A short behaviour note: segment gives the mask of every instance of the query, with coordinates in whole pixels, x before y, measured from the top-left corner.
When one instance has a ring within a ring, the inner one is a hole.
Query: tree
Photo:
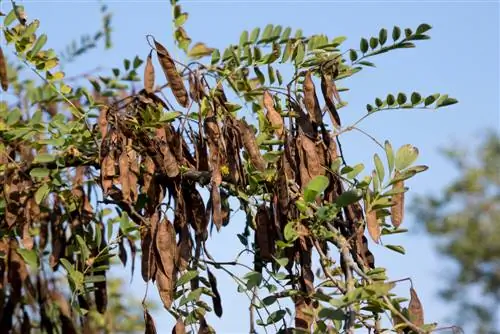
[[[365,228],[374,242],[381,243],[382,236],[403,232],[405,182],[428,167],[414,164],[419,150],[408,143],[397,149],[370,136],[385,151],[386,163],[375,153],[373,170],[361,179],[364,164],[347,164],[340,145],[343,133],[358,130],[358,123],[386,109],[438,109],[458,102],[445,94],[396,93],[375,100],[353,125],[342,125],[338,110],[347,106],[338,83],[373,65],[368,59],[394,50],[413,48],[416,42],[428,39],[429,24],[421,24],[415,29],[382,29],[373,37],[361,38],[359,50],[342,48],[345,37],[330,38],[325,35],[303,36],[302,31],[271,24],[242,33],[239,41],[220,52],[204,43],[193,43],[183,26],[188,17],[177,1],[172,1],[175,45],[186,55],[175,60],[160,41],[148,35],[149,52],[145,62],[138,57],[123,60],[123,67],[87,80],[69,81],[58,67],[61,62],[53,50],[44,48],[48,36],[38,32],[40,21],[27,21],[23,7],[12,2],[12,10],[5,16],[3,30],[8,47],[0,59],[0,77],[3,89],[13,95],[1,103],[0,114],[2,196],[0,210],[1,329],[23,333],[30,322],[39,332],[95,332],[94,323],[106,323],[106,311],[109,307],[109,261],[117,256],[125,266],[130,255],[132,272],[138,248],[144,283],[154,282],[166,310],[176,319],[174,333],[186,333],[186,327],[205,333],[213,331],[205,317],[208,311],[222,317],[223,310],[215,273],[231,275],[241,292],[250,297],[251,333],[257,328],[279,332],[352,333],[358,328],[423,333],[433,330],[437,324],[424,322],[423,308],[412,285],[408,299],[396,296],[391,291],[397,283],[386,276],[384,268],[376,267],[365,236]],[[248,217],[243,232],[237,235],[243,247],[234,254],[249,253],[255,257],[251,267],[238,261],[221,263],[212,257],[205,243],[214,225],[217,231],[230,223],[234,200]],[[110,15],[103,11],[103,27],[92,37],[83,38],[82,46],[68,49],[69,59],[83,54],[103,38],[110,48]],[[157,332],[147,306],[143,303],[146,333]],[[232,272],[234,265],[249,269],[241,278]],[[160,68],[168,84],[154,85]],[[404,253],[403,246],[386,244],[389,250]],[[38,75],[38,81],[28,77],[26,67]],[[321,260],[315,278],[313,258]],[[68,285],[54,284],[60,277],[68,280]],[[392,316],[389,322],[381,318],[386,312]],[[145,87],[137,92],[136,82]]]
[[[443,151],[445,155],[459,172],[459,176],[445,188],[440,196],[431,195],[418,197],[414,209],[418,219],[425,223],[428,233],[439,240],[439,251],[453,260],[458,266],[458,270],[447,278],[447,287],[441,293],[445,300],[457,302],[460,316],[455,319],[458,323],[469,328],[475,327],[475,333],[498,333],[500,304],[500,228],[500,139],[497,133],[491,132],[485,135],[481,144],[473,153],[453,147]],[[482,294],[480,298],[470,298],[478,292]]]

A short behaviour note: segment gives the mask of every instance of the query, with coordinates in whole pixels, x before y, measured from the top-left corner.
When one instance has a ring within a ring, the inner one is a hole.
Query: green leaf
[[[428,24],[424,23],[418,26],[416,30],[416,34],[422,34],[431,29],[433,27]]]
[[[449,98],[447,95],[444,95],[440,97],[436,103],[436,108],[444,107],[458,103],[458,101],[457,100],[453,98]]]
[[[273,304],[277,301],[277,297],[276,297],[272,295],[265,297],[262,301],[263,304],[267,306],[269,306]]]
[[[19,248],[15,250],[17,251],[17,252],[23,259],[28,265],[33,272],[37,272],[38,271],[39,263],[39,258],[37,253],[35,249],[27,250],[29,249],[21,249]]]
[[[204,43],[195,43],[187,55],[191,58],[196,59],[197,59],[210,55],[213,53],[214,49],[212,48],[207,47]]]
[[[382,107],[384,103],[383,102],[380,98],[376,98],[375,101],[376,106],[380,108],[381,107]]]
[[[398,104],[401,105],[405,104],[407,100],[407,98],[405,94],[403,93],[398,93],[397,100]]]
[[[190,270],[192,271],[188,271],[181,276],[177,281],[176,283],[176,287],[179,287],[189,282],[193,279],[199,275],[198,271],[194,270]]]
[[[259,41],[259,43],[261,43],[265,41],[270,38],[273,31],[273,25],[271,24],[267,24],[269,25],[266,25],[263,31],[263,33]]]
[[[378,154],[375,154],[374,157],[374,162],[376,169],[377,175],[381,183],[383,182],[385,174],[383,163]]]
[[[248,290],[250,290],[254,287],[259,287],[262,281],[262,274],[261,274],[258,272],[253,271],[248,273],[242,278],[247,281],[246,286]]]
[[[429,96],[425,99],[424,104],[425,106],[429,106],[430,105],[436,101],[436,97],[435,95],[431,95]],[[439,97],[439,94],[438,95]]]
[[[83,238],[79,235],[76,235],[76,239],[84,262],[88,259],[90,255],[90,251],[86,243]]]
[[[384,45],[387,40],[387,30],[384,28],[379,31],[379,41],[380,45]]]
[[[258,28],[254,28],[251,33],[249,39],[249,43],[254,44],[257,40],[259,36],[260,30],[260,28],[256,27]]]
[[[371,104],[367,104],[366,107],[366,108],[368,112],[372,112],[374,108],[373,107]]]
[[[369,47],[368,41],[364,38],[362,38],[360,42],[360,49],[363,54],[367,52]]]
[[[284,43],[284,42],[288,41],[289,38],[291,33],[291,28],[289,27],[287,27],[283,32],[281,36],[280,43]]]
[[[374,37],[371,37],[370,40],[369,45],[370,43],[370,48],[373,49],[375,49],[378,45],[378,39]]]
[[[239,41],[239,46],[241,47],[245,46],[248,42],[249,35],[247,30],[246,32],[246,30],[241,33]]]
[[[50,192],[50,188],[48,184],[47,183],[43,183],[37,190],[35,194],[35,202],[38,204],[40,204],[43,200],[49,193]]]
[[[301,39],[303,35],[302,29],[300,29],[296,30],[296,32],[294,38],[297,39]]]
[[[267,320],[267,325],[273,324],[278,322],[282,320],[286,314],[286,311],[284,310],[278,310],[273,312],[269,315],[269,316]]]
[[[141,59],[137,56],[135,56],[132,64],[133,68],[133,69],[137,69],[138,68],[142,65],[143,61],[142,59]]]
[[[21,111],[18,109],[20,108],[14,108],[12,111],[11,110],[7,116],[6,123],[9,126],[11,126],[17,123],[21,118]]]
[[[50,172],[50,170],[46,168],[35,168],[30,171],[30,175],[33,177],[42,178],[49,176]]]
[[[395,98],[392,94],[388,94],[386,98],[387,104],[390,106],[394,105],[396,102]]]
[[[319,311],[318,315],[320,318],[332,320],[341,320],[341,321],[345,320],[346,315],[345,314],[342,309],[336,308],[338,309],[328,308],[323,308]]]
[[[6,16],[3,23],[4,27],[8,27],[9,25],[13,23],[16,18],[16,13],[15,9],[12,9]],[[17,5],[18,9],[20,9],[24,10],[24,8],[25,7]]]
[[[354,203],[359,200],[362,196],[363,192],[359,189],[354,189],[343,192],[338,198],[337,197],[336,203],[338,206],[343,207]]]
[[[372,67],[376,67],[374,63],[367,61],[361,61],[357,63],[360,65],[362,65]]]
[[[405,250],[403,246],[397,245],[385,245],[385,247],[391,250],[399,253],[404,255],[405,254]]]
[[[354,166],[353,166],[351,171],[347,173],[346,177],[349,179],[354,179],[360,173],[364,170],[364,164],[360,163]]]
[[[421,95],[417,92],[413,92],[411,96],[411,101],[412,105],[416,105],[420,103],[422,99]]]
[[[37,155],[36,155],[34,159],[34,162],[39,163],[49,163],[55,161],[56,157],[54,155],[47,153],[41,153]]]
[[[220,53],[218,49],[214,49],[212,52],[211,64],[214,65],[219,62],[220,58]]]
[[[418,157],[419,152],[418,149],[410,144],[406,144],[399,148],[399,149],[396,154],[396,159],[395,163],[396,169],[400,171],[403,170],[411,165]]]
[[[310,203],[314,201],[318,195],[322,193],[328,186],[329,182],[328,178],[322,175],[318,175],[308,183],[304,191],[304,200],[308,203]]]
[[[358,57],[357,52],[353,49],[351,49],[349,53],[350,59],[353,62],[358,59]]]
[[[305,53],[305,47],[303,43],[301,41],[296,48],[296,54],[294,51],[295,56],[294,57],[295,65],[297,66],[301,64],[304,59]]]
[[[275,258],[276,263],[278,263],[281,267],[285,267],[288,264],[289,260],[288,258],[284,257],[285,258],[281,258],[277,259]]]
[[[33,47],[30,51],[28,55],[28,57],[32,57],[36,55],[43,47],[46,44],[47,40],[47,35],[45,34],[41,34],[37,39]]]
[[[393,30],[392,31],[392,37],[393,41],[395,41],[399,39],[401,35],[401,30],[398,26],[394,26]]]
[[[270,65],[268,65],[268,73],[269,81],[271,85],[274,84],[275,80],[275,73],[273,67]]]
[[[425,165],[416,165],[418,166],[413,166],[406,169],[405,171],[410,172],[420,173],[425,171],[428,170],[429,167]]]
[[[298,236],[298,235],[293,222],[289,222],[285,225],[284,232],[284,236],[287,241],[294,241]],[[297,204],[300,201],[296,201],[296,206]]]
[[[176,28],[177,28],[183,25],[187,21],[189,13],[183,13],[181,14],[175,18],[174,23]]]
[[[388,164],[389,175],[391,173],[394,167],[394,153],[392,147],[392,146],[389,141],[386,140],[384,145]]]

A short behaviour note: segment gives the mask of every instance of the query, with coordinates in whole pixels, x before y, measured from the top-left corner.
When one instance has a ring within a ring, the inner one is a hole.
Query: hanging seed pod
[[[168,220],[164,220],[157,225],[156,238],[155,237],[156,250],[158,255],[159,263],[159,269],[170,279],[172,279],[175,265],[176,247],[176,240],[175,231],[173,226]]]
[[[0,48],[0,82],[3,90],[6,91],[8,90],[8,86],[7,67],[6,60],[3,53],[1,46]]]
[[[283,120],[280,114],[276,110],[274,107],[274,103],[273,99],[271,95],[268,91],[265,91],[263,95],[263,102],[264,106],[267,110],[267,112],[266,116],[269,121],[275,130],[276,134],[280,139],[283,135],[284,131],[284,125]]]
[[[155,334],[157,333],[154,320],[150,314],[149,313],[147,309],[144,309],[145,330],[145,334]]]
[[[176,260],[176,264],[179,270],[181,271],[185,270],[188,266],[191,258],[192,249],[193,245],[189,231],[188,225],[184,225],[180,233],[179,238],[179,242],[177,246]]]
[[[182,318],[178,317],[175,325],[173,329],[172,330],[172,334],[186,334],[186,331],[184,321],[183,323]]]
[[[119,170],[120,174],[119,179],[121,185],[122,195],[123,200],[127,202],[130,202],[130,194],[129,171],[129,161],[125,146],[124,148],[123,146],[119,159]]]
[[[400,192],[400,193],[393,195],[392,200],[393,204],[391,208],[391,220],[393,227],[398,228],[402,224],[404,216],[404,192]],[[393,190],[398,189],[404,189],[404,181],[403,180],[396,182],[393,186]],[[399,172],[396,171],[395,176],[396,179],[399,175]]]
[[[381,229],[379,224],[377,220],[376,211],[374,210],[368,210],[366,214],[366,221],[369,234],[372,239],[375,243],[379,243],[381,233]]]
[[[315,89],[314,84],[312,80],[311,73],[309,70],[306,74],[303,84],[304,92],[304,102],[307,111],[313,123],[317,125],[322,124],[322,115]]]
[[[336,89],[334,89],[334,84],[330,76],[323,73],[321,77],[321,86],[322,92],[332,123],[335,127],[340,128],[341,126],[341,122],[333,99]]]
[[[214,295],[212,298],[214,309],[215,314],[220,318],[222,315],[223,311],[222,307],[220,294],[219,294],[217,286],[217,282],[216,278],[211,271],[207,268],[208,277],[211,289]]]
[[[155,165],[153,160],[150,156],[146,156],[144,160],[144,172],[142,178],[143,178],[143,182],[142,193],[148,193],[155,171]]]
[[[183,107],[187,107],[189,104],[189,97],[182,78],[178,72],[176,68],[175,63],[168,52],[166,48],[161,44],[154,40],[155,45],[159,62],[163,70],[174,95],[178,103]]]
[[[419,327],[424,325],[424,317],[423,308],[418,296],[415,290],[411,286],[410,291],[410,297],[411,295],[410,301],[408,306],[409,320],[414,324]]]
[[[144,72],[144,87],[147,93],[154,93],[155,75],[154,67],[152,61],[152,52],[151,50],[147,58],[145,67]]]
[[[115,173],[115,161],[112,155],[113,154],[108,154],[103,160],[101,164],[101,183],[103,190],[104,193],[106,194],[112,186],[113,184],[113,180]]]
[[[137,152],[131,148],[131,139],[127,146],[127,153],[129,161],[129,184],[130,190],[131,200],[135,202],[138,196],[138,178],[140,174],[139,164],[137,157]]]
[[[109,111],[109,107],[107,106],[103,106],[100,111],[98,121],[99,129],[101,134],[101,138],[104,140],[106,137],[108,129],[107,112]]]
[[[151,217],[149,221],[151,226],[147,227],[143,227],[141,230],[141,250],[142,254],[141,259],[141,273],[143,280],[147,283],[150,279],[154,277],[157,270],[156,260],[153,249],[153,238],[154,232],[158,223],[159,215],[156,211]]]
[[[259,148],[257,144],[254,132],[250,126],[245,122],[241,120],[237,120],[238,128],[240,132],[242,139],[243,144],[247,152],[254,167],[260,171],[264,171],[266,167],[266,163],[260,152]]]

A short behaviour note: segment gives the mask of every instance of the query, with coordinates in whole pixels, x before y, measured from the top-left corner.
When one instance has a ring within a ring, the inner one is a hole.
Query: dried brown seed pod
[[[424,314],[422,305],[417,294],[415,290],[411,286],[410,291],[410,297],[411,295],[410,301],[408,307],[408,311],[410,319],[410,321],[414,324],[419,327],[424,325]]]
[[[313,123],[317,125],[322,124],[322,115],[321,110],[318,99],[316,93],[314,84],[311,76],[311,72],[307,71],[303,84],[304,92],[304,102],[307,111]]]
[[[155,45],[159,62],[164,72],[173,93],[178,103],[183,107],[187,107],[189,104],[189,97],[182,78],[178,72],[176,68],[175,63],[168,52],[166,48],[161,44],[155,40]]]
[[[263,95],[263,102],[264,106],[267,110],[267,112],[266,116],[269,121],[275,130],[275,131],[280,139],[283,135],[284,131],[284,123],[282,118],[280,114],[276,110],[274,106],[274,102],[272,97],[270,93],[266,90]]]
[[[341,124],[340,118],[337,111],[333,97],[335,95],[336,89],[332,80],[331,77],[323,73],[321,79],[321,87],[323,96],[328,110],[331,118],[332,123],[335,127],[340,128]]]
[[[400,192],[400,193],[393,195],[392,199],[393,205],[391,208],[391,220],[393,227],[398,228],[402,224],[404,216],[404,196],[405,196],[404,192]],[[393,186],[393,190],[398,189],[404,189],[404,181],[403,180],[396,182]],[[395,172],[395,178],[399,177],[399,172]]]
[[[152,61],[152,51],[151,51],[148,56],[146,60],[146,63],[144,71],[144,87],[147,93],[153,93],[154,89],[155,79],[155,74],[154,67]]]
[[[8,84],[7,67],[6,60],[3,53],[1,46],[0,48],[0,82],[3,90],[6,91],[8,90]]]

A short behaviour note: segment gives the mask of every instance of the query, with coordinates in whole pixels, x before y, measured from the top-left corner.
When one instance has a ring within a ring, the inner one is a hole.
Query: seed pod
[[[186,331],[184,321],[183,323],[182,318],[179,317],[177,320],[175,325],[173,329],[172,330],[172,334],[186,334]]]
[[[332,123],[335,127],[340,128],[341,124],[340,118],[336,109],[335,104],[333,97],[335,95],[336,89],[334,88],[334,84],[330,76],[323,73],[321,79],[321,87],[323,96],[327,107],[329,112]]]
[[[165,308],[169,310],[171,306],[174,299],[174,281],[165,275],[162,270],[157,270],[156,273],[155,278],[160,297]]]
[[[409,320],[414,324],[419,327],[424,325],[424,317],[423,308],[421,303],[415,290],[411,286],[410,290],[410,294],[411,296],[410,301],[408,307],[408,311],[410,319]]]
[[[121,184],[122,196],[123,200],[127,202],[130,202],[130,194],[129,171],[129,161],[127,153],[125,147],[123,147],[121,155],[120,153],[119,162],[119,167],[120,175],[119,179]]]
[[[393,195],[392,199],[393,205],[391,208],[391,220],[393,227],[398,228],[402,224],[404,216],[404,192],[400,192],[400,193]],[[404,189],[404,181],[403,180],[396,182],[393,186],[393,190],[398,189]],[[399,172],[395,172],[395,178],[399,177]]]
[[[155,79],[155,74],[154,67],[152,61],[152,50],[147,57],[145,68],[144,71],[144,87],[147,93],[153,93],[154,89]]]
[[[137,153],[134,149],[128,148],[127,151],[129,162],[129,183],[131,199],[132,201],[136,201],[137,199],[138,193],[137,189],[138,185],[138,177],[140,174],[139,165],[137,159]]]
[[[105,106],[101,108],[98,120],[99,129],[101,134],[101,139],[102,137],[103,141],[107,134],[108,128],[107,113],[109,109],[109,107]]]
[[[157,333],[154,320],[147,310],[148,309],[144,309],[145,330],[145,334],[155,334]]]
[[[275,131],[279,138],[281,138],[283,134],[284,130],[284,125],[283,120],[281,116],[276,110],[274,107],[274,102],[272,97],[268,91],[265,91],[263,97],[263,103],[266,109],[267,109],[267,113],[266,116],[269,121],[275,130]]]
[[[112,187],[114,175],[115,175],[115,161],[111,154],[108,154],[103,160],[101,164],[101,182],[104,193],[107,193],[110,188]]]
[[[240,132],[245,149],[247,152],[254,167],[260,171],[264,171],[266,167],[266,163],[261,154],[258,146],[256,140],[255,135],[251,127],[245,122],[241,120],[238,120],[238,128]]]
[[[176,240],[175,231],[173,226],[168,220],[164,220],[157,225],[156,238],[155,237],[156,250],[158,255],[159,263],[159,268],[168,278],[172,280],[174,271],[175,264],[176,248]]]
[[[374,210],[369,210],[366,214],[366,219],[368,231],[370,236],[375,243],[379,243],[381,233],[381,229],[379,224],[377,220],[376,211]]]
[[[315,89],[314,84],[312,80],[311,73],[309,70],[306,74],[305,79],[303,83],[304,93],[304,102],[308,113],[313,123],[317,125],[322,124],[322,115]]]
[[[211,289],[214,295],[212,298],[214,309],[215,314],[220,318],[222,315],[223,311],[222,309],[221,298],[217,288],[217,282],[216,278],[211,271],[207,268],[208,277]]]
[[[255,218],[256,227],[257,227],[255,235],[258,247],[260,252],[259,254],[261,259],[265,261],[271,261],[274,250],[274,241],[273,237],[269,232],[269,228],[271,224],[271,218],[268,210],[263,203],[258,209]]]
[[[153,277],[154,277],[157,270],[156,265],[156,261],[155,256],[153,250],[153,231],[155,231],[159,219],[159,215],[156,211],[150,218],[150,227],[148,228],[145,227],[141,229],[141,249],[142,253],[141,260],[141,274],[144,281],[147,282]]]
[[[144,160],[144,166],[143,181],[142,193],[147,193],[150,187],[153,176],[155,172],[155,165],[151,157],[150,156],[146,156]]]
[[[6,91],[8,90],[8,83],[7,70],[7,66],[5,58],[1,46],[0,48],[0,82],[3,90]]]
[[[169,83],[173,93],[178,103],[183,107],[187,107],[189,103],[189,97],[182,78],[178,72],[176,68],[175,63],[168,52],[166,48],[155,40],[155,45],[159,62],[162,68]]]
[[[181,271],[185,270],[188,266],[189,262],[191,258],[192,246],[193,246],[191,238],[189,231],[188,225],[184,225],[181,230],[179,237],[179,242],[177,246],[176,260],[176,264],[179,270]]]

